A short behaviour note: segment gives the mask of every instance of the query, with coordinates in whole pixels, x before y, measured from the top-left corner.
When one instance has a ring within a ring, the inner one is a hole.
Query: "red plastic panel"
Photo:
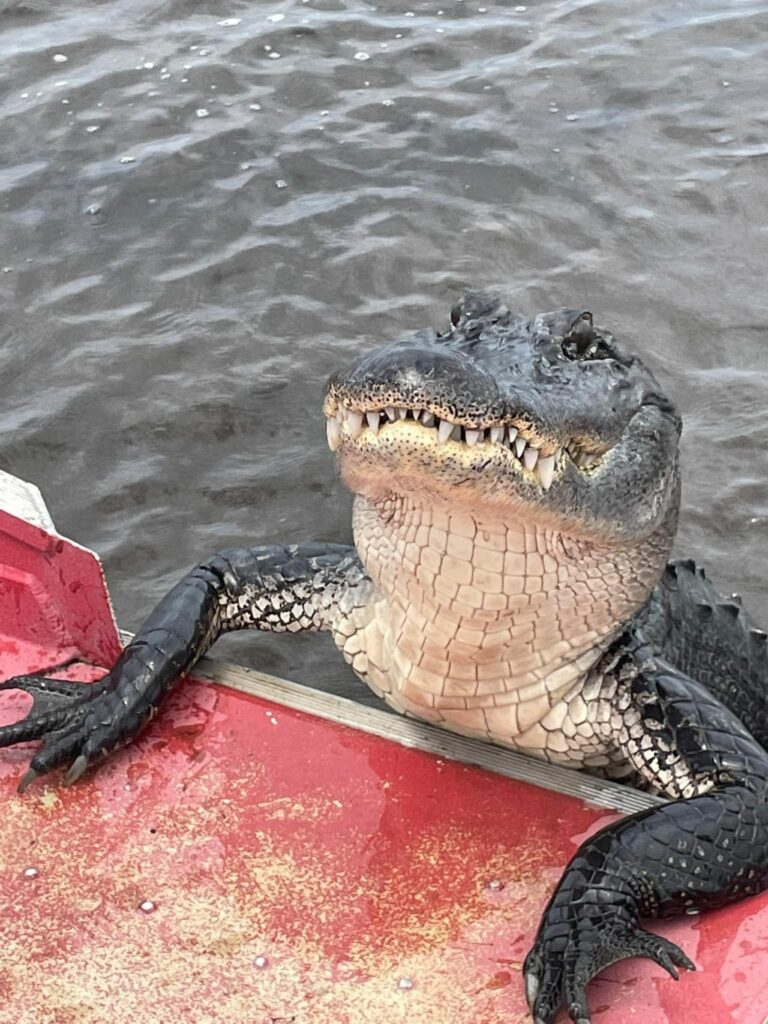
[[[21,799],[13,792],[29,751],[7,750],[0,760],[0,859],[4,910],[0,916],[0,1007],[15,1024],[384,1024],[520,1024],[527,1020],[519,970],[547,896],[580,840],[612,816],[571,800],[207,684],[186,683],[138,743],[69,791],[37,784]],[[682,945],[702,969],[676,983],[648,961],[624,962],[591,986],[594,1024],[686,1022],[761,1024],[768,1012],[768,974],[763,968],[768,931],[768,901],[761,897],[724,911],[667,924],[662,931]]]
[[[99,561],[92,552],[0,510],[0,678],[41,669],[76,658],[100,664],[110,664],[120,651],[119,641]]]

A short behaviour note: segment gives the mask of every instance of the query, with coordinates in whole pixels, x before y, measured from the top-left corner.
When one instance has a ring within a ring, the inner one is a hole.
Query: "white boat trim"
[[[40,490],[37,486],[14,476],[0,469],[0,509],[15,517],[23,520],[51,534],[58,535]]]

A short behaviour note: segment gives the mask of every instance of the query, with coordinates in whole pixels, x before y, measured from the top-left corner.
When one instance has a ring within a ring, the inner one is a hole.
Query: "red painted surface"
[[[98,664],[108,664],[119,652],[119,641],[100,564],[93,553],[56,535],[52,535],[0,509],[0,676],[5,677],[78,658]]]
[[[0,753],[0,950],[0,1021],[33,1024],[514,1024],[527,1020],[519,971],[546,897],[582,838],[612,818],[602,810],[201,682],[188,681],[137,743],[71,789],[36,784],[21,798],[14,791],[31,750],[16,748]],[[762,1023],[768,1014],[768,900],[761,897],[720,912],[667,924],[662,931],[685,948],[701,969],[676,984],[648,961],[629,961],[610,969],[590,987],[594,1024]],[[22,703],[4,694],[5,721]],[[81,679],[97,674],[80,665]]]

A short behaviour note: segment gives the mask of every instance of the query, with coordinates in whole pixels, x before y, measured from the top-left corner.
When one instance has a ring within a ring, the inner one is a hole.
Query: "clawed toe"
[[[695,965],[679,947],[661,936],[638,929],[635,933],[629,946],[627,956],[639,956],[651,959],[665,969],[675,980],[679,980],[679,974],[676,968],[680,967],[691,971],[696,971]]]
[[[527,969],[524,977],[525,985],[525,994],[528,1007],[531,1012],[533,1012],[535,1001],[539,990],[540,984],[538,976],[531,969]]]
[[[75,710],[90,700],[93,693],[91,684],[51,679],[41,676],[30,675],[15,677],[0,684],[0,691],[22,691],[33,697],[33,704],[26,716],[16,722],[0,727],[0,748],[34,740],[44,739],[69,723]],[[25,788],[31,782],[31,778],[24,784]]]
[[[94,722],[88,722],[89,710],[95,707],[94,702],[107,695],[103,686],[31,675],[15,677],[0,684],[0,691],[18,690],[30,694],[33,699],[32,707],[26,716],[17,722],[0,727],[0,748],[22,742],[42,740],[44,744],[32,760],[30,766],[18,785],[18,792],[23,793],[38,778],[53,769],[70,765],[64,781],[68,785],[74,783],[84,774],[93,758],[88,756],[86,748]]]
[[[69,705],[74,700],[82,699],[88,696],[88,692],[91,688],[91,684],[65,680],[52,679],[44,676],[36,675],[26,675],[12,678],[0,684],[0,691],[11,691],[18,690],[29,694],[33,699],[33,706],[32,711],[36,713],[43,713],[52,709]]]
[[[85,772],[89,765],[88,759],[85,755],[81,754],[74,761],[65,775],[65,785],[73,785]]]
[[[22,778],[17,787],[17,791],[20,795],[24,793],[31,783],[40,776],[38,772],[30,768],[27,771]]]
[[[526,958],[523,969],[526,999],[535,1024],[552,1024],[561,1008],[565,1008],[573,1024],[591,1024],[586,994],[587,985],[592,978],[610,964],[629,957],[646,957],[659,964],[675,979],[679,977],[677,967],[695,971],[695,965],[678,946],[666,939],[628,923],[618,929],[613,922],[603,921],[595,927],[586,927],[574,920],[572,933],[565,939],[559,928],[557,942],[553,944],[541,932],[535,945]]]

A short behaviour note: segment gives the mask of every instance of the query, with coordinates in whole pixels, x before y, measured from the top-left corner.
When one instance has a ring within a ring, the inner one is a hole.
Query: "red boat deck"
[[[647,797],[564,773],[406,721],[248,671],[206,662],[202,669],[227,685],[188,680],[135,745],[70,789],[38,782],[21,798],[14,791],[31,753],[29,747],[0,751],[0,873],[3,907],[0,917],[0,1021],[27,1024],[515,1024],[528,1020],[519,971],[547,896],[582,837],[609,820],[617,811],[453,760],[481,760],[488,752],[501,772],[518,775],[521,761],[546,786],[561,786],[563,774],[605,805],[641,806]],[[0,511],[0,677],[78,658],[62,675],[90,680],[114,655],[118,641],[96,558],[54,534],[52,524],[16,502],[27,523]],[[666,924],[659,929],[682,945],[701,969],[675,983],[649,961],[627,961],[607,971],[590,987],[594,1024],[705,1022],[763,1024],[768,1014],[768,901],[761,897],[719,912]],[[3,693],[3,722],[18,716],[26,698]],[[271,692],[291,708],[242,691]],[[444,748],[446,757],[412,747]]]

